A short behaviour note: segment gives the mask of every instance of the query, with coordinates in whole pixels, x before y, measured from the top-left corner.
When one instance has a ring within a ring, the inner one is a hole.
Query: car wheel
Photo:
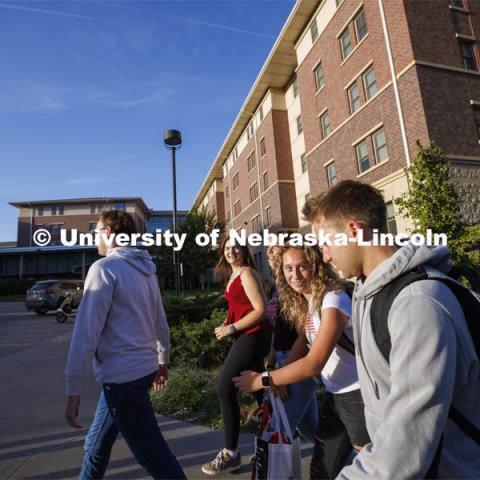
[[[39,315],[44,315],[49,311],[46,309],[36,309],[35,312]]]

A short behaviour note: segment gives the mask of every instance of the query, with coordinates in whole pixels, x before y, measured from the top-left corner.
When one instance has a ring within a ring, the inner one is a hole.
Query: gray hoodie
[[[444,440],[437,478],[480,478],[480,448],[447,416],[451,404],[474,424],[480,428],[480,371],[478,358],[460,305],[449,288],[444,283],[427,280],[415,282],[403,289],[393,303],[388,318],[388,325],[392,343],[389,366],[375,343],[370,322],[370,310],[373,297],[383,286],[401,274],[422,265],[429,275],[441,276],[450,269],[449,252],[445,246],[432,250],[424,246],[417,247],[410,244],[401,248],[390,258],[379,265],[364,281],[357,280],[353,298],[353,322],[357,353],[357,365],[368,430],[372,442],[362,449],[351,465],[343,469],[338,478],[345,479],[412,479],[423,478],[432,462],[442,433]]]
[[[93,360],[93,371],[97,381],[103,383],[121,383],[135,380],[156,371],[159,364],[168,364],[170,347],[169,330],[155,273],[156,268],[148,252],[129,247],[119,247],[109,251],[107,256],[97,261],[90,267],[85,283],[83,297],[77,314],[65,371],[67,395],[79,395],[83,381],[90,374]]]

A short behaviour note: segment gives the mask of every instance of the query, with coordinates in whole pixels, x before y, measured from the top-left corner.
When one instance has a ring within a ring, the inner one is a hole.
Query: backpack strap
[[[370,313],[372,331],[375,341],[385,360],[389,363],[391,347],[391,338],[388,329],[388,316],[393,302],[403,288],[416,281],[427,279],[428,277],[424,269],[416,269],[405,273],[396,278],[380,290],[373,298]]]
[[[339,345],[340,346],[351,354],[355,356],[355,346],[354,344],[347,335],[343,332],[338,341],[337,340],[337,345]]]

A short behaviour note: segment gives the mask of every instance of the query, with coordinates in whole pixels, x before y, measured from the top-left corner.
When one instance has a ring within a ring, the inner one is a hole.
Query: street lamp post
[[[176,188],[176,150],[181,148],[182,139],[181,132],[177,130],[166,130],[164,133],[164,143],[166,148],[172,152],[172,167],[173,213],[173,233],[177,234],[177,221],[176,217],[177,213]],[[179,253],[173,250],[173,259],[175,278],[175,283],[176,295],[179,296],[180,292],[180,280]]]

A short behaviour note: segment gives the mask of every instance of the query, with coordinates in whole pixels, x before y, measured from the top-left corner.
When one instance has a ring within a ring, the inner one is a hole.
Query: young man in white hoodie
[[[77,421],[83,382],[92,369],[97,381],[102,384],[102,391],[94,420],[85,441],[85,457],[80,475],[80,479],[103,478],[115,439],[120,431],[137,461],[156,479],[185,479],[184,474],[177,460],[170,450],[158,426],[148,392],[152,386],[159,390],[167,384],[170,343],[168,326],[161,299],[154,263],[147,252],[129,247],[118,247],[113,239],[115,235],[136,233],[135,223],[128,213],[116,210],[101,213],[96,229],[102,236],[98,248],[100,255],[105,256],[90,267],[85,283],[83,298],[78,311],[65,370],[67,403],[65,417],[72,427],[81,428]]]
[[[352,317],[356,348],[357,365],[368,430],[372,442],[363,448],[350,466],[343,468],[338,479],[363,479],[480,478],[480,448],[473,435],[465,433],[448,413],[452,406],[477,432],[480,425],[480,373],[479,360],[460,304],[452,290],[443,281],[424,279],[411,283],[398,292],[388,313],[388,332],[391,342],[388,361],[381,352],[372,328],[371,310],[373,298],[386,286],[403,274],[421,267],[429,277],[445,277],[450,268],[449,252],[446,247],[431,249],[410,244],[398,249],[390,246],[358,245],[359,231],[363,232],[364,241],[372,238],[373,229],[386,233],[386,208],[381,193],[371,186],[354,181],[343,181],[307,204],[303,214],[312,222],[315,234],[321,229],[333,242],[335,234],[345,234],[352,240],[346,245],[323,244],[324,261],[331,263],[347,277],[357,277],[353,298]]]

